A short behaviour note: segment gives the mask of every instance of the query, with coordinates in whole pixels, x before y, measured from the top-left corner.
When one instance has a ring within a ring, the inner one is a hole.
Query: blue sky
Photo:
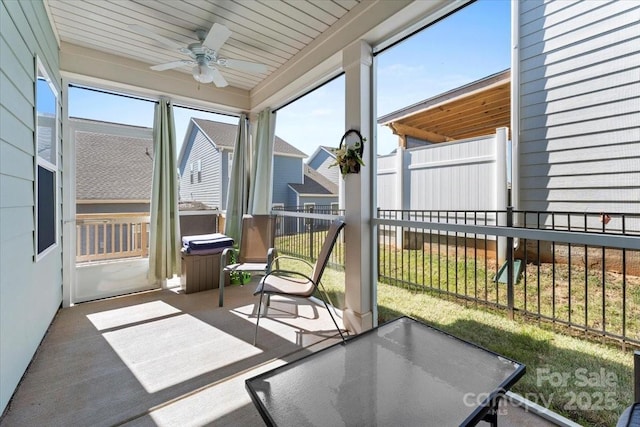
[[[510,67],[510,0],[480,0],[377,56],[377,115],[380,116],[506,69]],[[309,155],[320,145],[337,146],[344,131],[344,77],[340,77],[279,111],[276,124],[276,134]],[[69,114],[73,117],[81,117],[151,127],[153,123],[153,104],[81,90],[72,90],[69,96]],[[201,117],[236,124],[238,119],[191,110],[175,109],[175,115],[178,144],[182,143],[188,122],[190,117]],[[377,131],[379,154],[387,154],[395,148],[398,139],[385,128],[379,127]]]

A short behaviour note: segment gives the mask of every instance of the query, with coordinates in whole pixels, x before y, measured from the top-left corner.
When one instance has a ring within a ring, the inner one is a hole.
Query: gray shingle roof
[[[83,130],[76,130],[75,134],[76,150],[76,197],[78,201],[87,200],[149,200],[151,193],[153,162],[151,157],[153,152],[152,129],[148,129],[148,138],[126,136],[117,133],[126,133],[127,125],[117,125],[120,131],[113,134],[87,130],[86,121]],[[140,127],[132,127],[135,132],[140,133]]]
[[[224,147],[233,151],[234,147],[237,129],[237,125],[224,123],[198,118],[191,118],[194,122],[207,136],[217,147]],[[299,150],[277,136],[275,136],[274,149],[274,154],[286,155],[298,157],[308,157],[305,153]]]
[[[328,195],[326,194],[338,195],[338,186],[329,180],[317,171],[305,164],[304,169],[304,182],[301,184],[289,184],[289,187],[299,194],[309,194]]]

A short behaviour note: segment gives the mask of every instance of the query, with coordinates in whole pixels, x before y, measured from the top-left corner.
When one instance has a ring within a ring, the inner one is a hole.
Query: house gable
[[[208,206],[226,209],[226,202],[232,158],[236,139],[237,125],[196,118],[192,118],[190,125],[191,131],[181,150],[179,162],[180,167],[180,196],[182,201],[198,201],[204,203]],[[273,170],[278,172],[273,175],[273,203],[279,203],[288,204],[290,198],[288,184],[292,182],[297,183],[303,183],[303,160],[307,155],[280,138],[276,136],[274,142],[274,161]],[[198,172],[198,165],[201,165],[200,176]]]
[[[227,153],[223,152],[224,142],[219,145],[214,142],[218,140],[211,138],[204,132],[200,126],[190,126],[187,139],[184,144],[180,154],[179,165],[180,176],[179,185],[180,200],[187,202],[200,202],[209,207],[224,209],[225,198],[223,192],[223,182],[222,178],[225,173],[223,158]],[[191,119],[193,123],[199,119]]]
[[[335,154],[331,151],[331,147],[320,146],[309,158],[307,162],[308,165],[333,183],[337,185],[340,177],[339,168],[335,166],[331,167],[331,165],[335,163]]]

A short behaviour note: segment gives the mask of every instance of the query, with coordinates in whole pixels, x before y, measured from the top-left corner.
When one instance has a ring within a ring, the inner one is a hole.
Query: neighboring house
[[[319,146],[313,154],[308,158],[307,163],[311,168],[315,170],[337,186],[340,178],[339,167],[336,166],[330,167],[335,162],[336,158],[332,147],[324,146]]]
[[[338,190],[338,185],[332,182],[320,173],[308,165],[304,165],[304,179],[303,183],[297,184],[288,184],[291,191],[291,196],[288,206],[307,212],[324,214],[337,213],[339,208]],[[280,230],[280,220],[278,223],[278,232],[291,233],[297,233],[306,228],[310,228],[317,231],[326,229],[327,225],[325,221],[318,222],[307,218],[294,221],[288,221],[285,230]]]
[[[236,135],[237,125],[218,122],[196,118],[192,118],[188,126],[184,142],[178,158],[178,166],[180,177],[180,197],[182,201],[199,201],[211,208],[217,208],[225,210]],[[290,183],[299,184],[303,183],[303,160],[307,155],[276,136],[274,144],[273,175],[273,190],[272,203],[276,205],[287,205],[293,198],[289,187]]]
[[[323,213],[329,213],[328,211],[338,209],[338,185],[328,179],[309,165],[304,165],[304,182],[299,184],[295,183],[289,184],[289,187],[292,191],[292,197],[287,205],[303,207],[307,210],[317,207],[323,210]]]
[[[76,149],[76,213],[140,213],[149,214],[153,167],[153,144],[151,128],[74,118],[70,118],[69,122]]]

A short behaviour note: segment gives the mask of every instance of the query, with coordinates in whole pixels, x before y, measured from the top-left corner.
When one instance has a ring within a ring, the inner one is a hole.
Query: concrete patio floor
[[[257,299],[251,295],[255,284],[226,288],[224,308],[217,307],[217,290],[186,294],[173,290],[153,291],[81,304],[59,311],[0,423],[1,426],[201,426],[264,426],[244,387],[244,380],[337,342],[335,329],[325,309],[306,300],[273,299],[268,318],[261,319],[257,347],[252,346]],[[505,401],[499,416],[500,426],[546,426],[557,425]]]

